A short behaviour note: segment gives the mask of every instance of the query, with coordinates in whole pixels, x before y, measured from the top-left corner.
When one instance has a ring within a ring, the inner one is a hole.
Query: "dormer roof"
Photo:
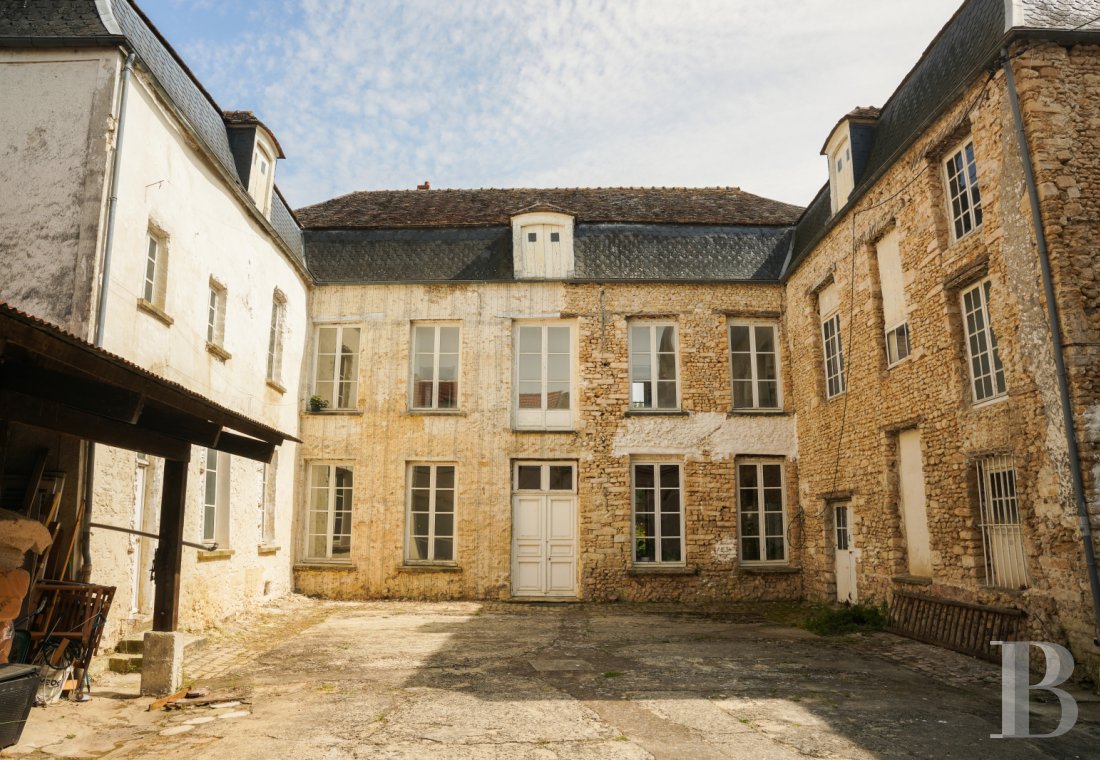
[[[276,149],[277,158],[285,159],[286,157],[277,139],[272,131],[250,111],[244,110],[223,111],[223,118],[228,129],[250,128],[262,129]]]
[[[832,129],[829,133],[820,151],[820,155],[826,155],[828,146],[839,128],[843,125],[850,123],[873,124],[877,121],[881,113],[881,109],[874,107],[857,107],[839,119]]]

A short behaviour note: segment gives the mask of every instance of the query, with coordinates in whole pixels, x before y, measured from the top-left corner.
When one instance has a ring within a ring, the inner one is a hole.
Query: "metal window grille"
[[[1015,468],[1010,455],[996,455],[977,460],[976,465],[982,534],[987,585],[1002,588],[1020,589],[1029,585],[1017,497]]]

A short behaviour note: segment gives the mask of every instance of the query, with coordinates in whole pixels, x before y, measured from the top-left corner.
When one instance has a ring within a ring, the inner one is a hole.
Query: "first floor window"
[[[269,334],[269,340],[266,377],[269,381],[278,382],[281,378],[283,346],[283,335],[286,319],[286,300],[280,291],[276,290],[273,300]]]
[[[907,323],[903,323],[886,332],[886,345],[888,364],[891,367],[909,356],[910,352],[909,336],[909,332]]]
[[[952,235],[954,240],[962,238],[982,224],[982,210],[973,143],[969,140],[947,158],[944,164],[952,224]]]
[[[776,462],[748,462],[738,464],[738,499],[740,515],[741,557],[743,562],[787,562],[787,551],[786,521],[784,501],[783,464]]]
[[[216,346],[222,346],[224,342],[224,336],[227,300],[227,293],[226,288],[211,278],[209,289],[207,331],[207,343]]]
[[[521,428],[545,428],[568,429],[572,426],[571,398],[572,328],[568,325],[521,325],[517,328],[516,381],[516,427]]]
[[[318,328],[315,368],[314,394],[326,403],[329,408],[338,409],[350,409],[355,407],[357,403],[358,370],[360,331],[358,327],[335,326],[323,326]]]
[[[987,585],[1000,588],[1015,589],[1025,588],[1028,584],[1028,578],[1017,494],[1016,477],[1012,456],[997,455],[981,458],[976,463],[978,493]]]
[[[1005,371],[999,354],[997,339],[990,322],[989,301],[992,283],[987,279],[962,292],[962,303],[973,396],[975,403],[1006,395]]]
[[[409,488],[406,545],[406,559],[411,562],[453,562],[455,557],[454,550],[455,519],[455,465],[415,464],[409,467]]]
[[[230,455],[210,447],[206,452],[205,463],[202,526],[202,542],[223,545],[228,542],[228,501],[230,485]]]
[[[456,409],[458,405],[458,381],[460,346],[460,328],[456,325],[415,325],[413,329],[412,408],[428,410],[437,409]]]
[[[632,467],[634,526],[634,561],[639,564],[660,563],[682,564],[684,560],[684,519],[682,492],[682,468],[680,464],[670,463],[634,463]]]
[[[826,387],[826,397],[831,398],[845,392],[845,379],[843,345],[840,330],[840,313],[835,313],[823,321],[822,326]]]
[[[312,560],[350,560],[353,486],[353,472],[351,467],[337,464],[313,464],[310,468],[310,479],[307,524],[307,535],[306,558]]]
[[[147,252],[144,269],[144,275],[141,292],[143,300],[158,307],[163,308],[165,303],[167,264],[167,245],[165,236],[151,228],[147,234]]]
[[[779,407],[778,374],[776,328],[773,324],[730,324],[730,342],[733,409],[774,409]]]
[[[679,408],[676,327],[669,324],[635,324],[630,327],[629,341],[630,361],[630,408],[640,410],[674,410]]]

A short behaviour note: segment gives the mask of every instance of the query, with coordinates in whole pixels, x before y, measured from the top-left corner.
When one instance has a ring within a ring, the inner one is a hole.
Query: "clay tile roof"
[[[618,188],[498,189],[465,190],[359,191],[297,210],[295,214],[304,228],[383,229],[445,227],[477,227],[509,225],[512,215],[535,208],[554,207],[575,215],[578,223],[607,222],[649,224],[736,225],[778,226],[791,225],[798,217],[802,208],[747,193],[737,188]]]

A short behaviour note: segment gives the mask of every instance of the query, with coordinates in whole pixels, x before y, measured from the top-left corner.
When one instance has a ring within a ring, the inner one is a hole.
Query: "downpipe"
[[[1038,254],[1051,333],[1052,344],[1074,493],[1094,610],[1094,645],[1100,645],[1100,583],[1092,530],[1087,505],[1075,425],[1064,357],[1059,309],[1055,295],[1051,268],[1030,150],[1026,135],[1010,58],[1007,48],[1002,48],[1001,62],[1006,78],[1006,83],[1025,175],[1025,179],[1035,231]]]

